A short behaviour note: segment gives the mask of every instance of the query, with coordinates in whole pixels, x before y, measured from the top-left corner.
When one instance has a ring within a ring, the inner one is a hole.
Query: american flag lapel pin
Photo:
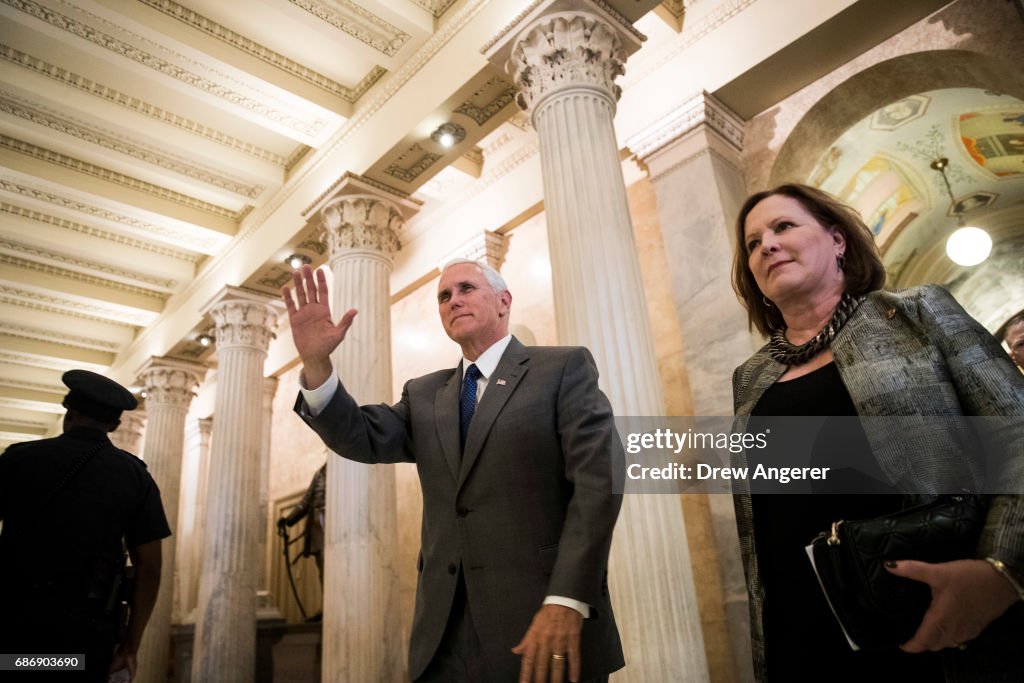
[[[507,383],[505,379],[501,378],[500,378],[496,380],[496,384],[499,386],[505,386]]]

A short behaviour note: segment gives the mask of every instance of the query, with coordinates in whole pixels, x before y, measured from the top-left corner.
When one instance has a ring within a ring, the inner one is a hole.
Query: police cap
[[[70,390],[64,401],[64,406],[100,420],[109,421],[118,419],[122,411],[135,409],[139,403],[130,391],[116,382],[104,376],[85,370],[76,369],[65,372],[62,377],[62,381]]]

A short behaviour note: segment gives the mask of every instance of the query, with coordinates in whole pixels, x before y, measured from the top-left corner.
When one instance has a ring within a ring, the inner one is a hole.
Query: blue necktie
[[[476,408],[477,400],[477,380],[483,375],[475,364],[471,364],[466,370],[460,404],[460,423],[461,445],[465,445],[466,437],[471,421]]]

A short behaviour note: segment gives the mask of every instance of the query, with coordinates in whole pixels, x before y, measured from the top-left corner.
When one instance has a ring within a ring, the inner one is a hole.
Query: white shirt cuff
[[[544,598],[543,604],[555,604],[573,609],[581,614],[584,619],[590,619],[591,609],[589,604],[570,598],[562,596],[549,595]]]
[[[302,386],[304,379],[300,382],[300,392],[307,406],[309,415],[312,417],[319,415],[331,400],[336,392],[340,383],[336,375],[332,372],[326,381],[321,385],[313,389],[308,389]]]

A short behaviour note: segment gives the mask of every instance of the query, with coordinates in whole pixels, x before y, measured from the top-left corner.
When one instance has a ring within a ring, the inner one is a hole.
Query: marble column
[[[485,49],[489,60],[506,69],[519,88],[517,103],[529,112],[539,140],[551,260],[557,330],[560,343],[585,345],[591,349],[602,373],[601,382],[618,416],[658,416],[664,412],[643,287],[613,123],[620,88],[614,83],[629,53],[638,49],[643,37],[604,3],[591,0],[550,0],[537,4]],[[685,528],[678,500],[664,495],[626,495],[613,543],[609,581],[629,666],[615,676],[615,681],[708,681],[709,677]]]
[[[262,612],[279,616],[281,615],[273,605],[269,595],[271,557],[268,553],[268,547],[272,548],[268,516],[269,502],[269,470],[273,414],[273,402],[279,382],[276,377],[267,377],[263,379],[262,406],[262,435],[260,461],[259,507],[259,555],[261,566],[259,589]]]
[[[185,419],[194,391],[205,375],[206,367],[196,363],[166,358],[151,358],[139,370],[136,376],[146,391],[147,422],[144,449],[148,469],[160,490],[165,514],[170,524],[177,526],[181,477]],[[170,642],[170,628],[173,603],[176,541],[173,537],[162,543],[162,561],[161,584],[157,600],[140,644],[137,680],[147,683],[162,683],[166,679]]]
[[[146,412],[141,406],[137,410],[122,412],[121,422],[117,429],[109,435],[110,439],[115,446],[136,456],[142,458],[142,437],[146,420]]]
[[[189,546],[189,554],[185,561],[189,563],[188,577],[184,589],[184,623],[196,623],[199,588],[199,577],[201,572],[206,522],[206,502],[210,455],[210,444],[213,426],[213,417],[198,418],[199,440],[199,457],[194,516],[195,524]]]
[[[326,532],[324,559],[322,681],[398,681],[402,678],[408,646],[403,641],[398,595],[396,486],[394,466],[369,466],[330,456],[327,471]],[[393,254],[400,248],[398,235],[414,203],[349,177],[320,209],[321,239],[328,246],[333,282],[330,306],[337,316],[352,307],[360,312],[332,359],[336,372],[359,403],[392,403],[390,280]]]
[[[263,365],[283,305],[266,295],[227,285],[202,311],[215,321],[218,371],[214,413],[216,422],[211,441],[206,512],[193,657],[192,681],[245,682],[255,681],[257,585],[260,577],[259,534],[259,505],[260,465],[263,437]]]
[[[445,257],[438,267],[442,267],[445,263],[458,258],[464,258],[486,263],[496,271],[500,271],[508,251],[509,236],[492,231],[484,230],[458,247]]]
[[[676,311],[682,331],[684,354],[696,416],[732,415],[731,372],[762,344],[748,329],[746,313],[737,300],[731,284],[734,222],[747,193],[739,157],[743,141],[744,121],[708,93],[697,93],[674,111],[627,141],[628,146],[647,167],[655,192]],[[752,681],[747,596],[739,551],[732,500],[728,496],[712,495],[708,499],[717,551],[736,681]]]

